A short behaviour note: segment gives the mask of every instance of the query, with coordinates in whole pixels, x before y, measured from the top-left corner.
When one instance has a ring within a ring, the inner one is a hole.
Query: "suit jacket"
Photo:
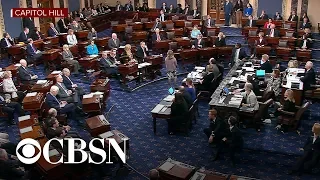
[[[2,38],[1,41],[0,45],[1,43],[1,48],[7,48],[9,46],[6,40],[4,39],[6,38]],[[10,43],[12,47],[14,44],[14,42],[12,40],[8,39],[8,40]]]
[[[31,18],[23,18],[23,28],[27,28],[25,27],[29,28],[30,31],[33,32],[35,28],[34,22],[31,20],[29,19]]]
[[[258,45],[262,46],[262,45],[266,46],[267,45],[267,41],[265,39],[264,37],[260,43],[260,39],[256,40],[255,43],[256,47]]]
[[[97,32],[91,33],[93,32],[89,32],[87,38],[89,40],[94,40],[92,39],[97,38]]]
[[[304,151],[314,151],[318,153],[320,153],[320,137],[317,138],[313,144],[313,138],[314,138],[312,135],[310,138],[309,136],[304,146]]]
[[[280,33],[279,30],[275,29],[274,30],[274,37],[280,37]],[[271,29],[268,29],[266,35],[268,35],[269,37]]]
[[[18,38],[18,41],[21,42],[27,43],[28,39],[30,36],[28,33],[27,35],[23,32],[21,32]]]
[[[311,28],[313,26],[309,23],[303,24],[303,22],[301,22],[300,28],[303,29],[307,28]]]
[[[152,42],[156,42],[157,38],[157,36],[155,32],[152,36]],[[165,40],[165,38],[160,32],[160,38],[161,40]]]
[[[136,57],[139,59],[143,59],[144,58],[144,54],[143,49],[140,45],[137,49],[136,53]],[[148,51],[146,51],[145,47],[144,49],[146,54],[148,57]]]
[[[162,5],[160,10],[163,10],[165,12],[163,13],[168,13],[169,8],[168,7],[164,7]]]
[[[32,34],[31,38],[34,40],[39,40],[40,38],[43,39],[44,39],[44,36],[40,31],[36,32],[36,31]],[[39,37],[39,36],[40,36],[41,37]]]
[[[163,13],[164,21],[168,20],[167,19],[167,16],[164,14]],[[160,22],[162,22],[162,15],[159,15]]]
[[[66,91],[68,90],[66,86],[65,87],[64,83],[56,83],[56,86],[59,87],[59,91],[57,96],[58,96],[60,100],[61,97],[61,99],[70,97],[70,96]]]
[[[105,59],[102,57],[99,61],[100,68],[105,69],[105,70],[109,68],[114,68],[111,66],[115,64],[109,59],[110,58]]]
[[[176,9],[174,8],[172,9],[168,9],[168,13],[175,13],[176,11]]]
[[[215,77],[214,73],[212,72],[208,74],[206,74],[203,78],[202,87],[203,87],[205,91],[211,91],[211,83],[212,81]]]
[[[266,73],[272,73],[273,72],[273,68],[270,62],[271,61],[266,61],[266,62],[262,64],[260,68],[261,70],[265,70]]]
[[[220,140],[227,135],[227,125],[225,121],[224,120],[217,117],[214,122],[211,119],[210,124],[210,128],[213,132],[215,136],[215,138],[219,139]]]
[[[225,1],[224,6],[224,11],[226,15],[232,14],[232,12],[233,6],[231,2],[228,3],[228,5]]]
[[[149,7],[145,7],[143,5],[140,9],[140,11],[147,12],[149,12]]]
[[[82,29],[80,24],[77,25],[79,26],[75,26],[71,24],[70,27],[74,32],[81,31]]]
[[[220,41],[218,37],[217,37],[214,44],[216,47],[222,47],[226,46],[226,43],[225,38],[221,38]]]
[[[183,11],[183,15],[184,14],[188,15],[190,12],[189,6],[187,9],[186,7]]]
[[[59,29],[60,32],[63,33],[67,33],[68,29],[69,28],[65,28],[64,25],[67,27],[69,26],[67,24],[64,19],[64,24],[61,18],[57,23],[57,25]]]
[[[204,24],[207,28],[209,23],[210,23],[210,28],[211,27],[215,26],[215,20],[214,19],[210,19],[210,22],[208,20],[208,19],[204,21]]]
[[[59,110],[61,109],[60,105],[60,101],[54,96],[49,93],[47,93],[45,102],[49,108],[56,108],[54,109]]]
[[[315,72],[313,68],[312,68],[308,71],[306,71],[305,76],[300,78],[300,79],[304,84],[303,83],[304,90],[309,90],[311,89],[311,85],[317,84],[316,83],[316,81],[315,76],[316,78]]]
[[[248,96],[245,91],[244,93],[243,91],[242,96],[244,97],[245,103],[245,104],[249,104],[250,109],[251,108],[254,108],[254,110],[258,110],[259,108],[259,104],[257,100],[257,98],[253,91],[252,90]]]
[[[197,39],[195,39],[193,44],[195,47],[196,48],[200,48],[199,45],[199,40]],[[201,48],[205,47],[205,43],[203,39],[201,39],[200,42]]]
[[[121,4],[117,4],[119,5],[116,5],[115,9],[116,11],[120,11],[123,10],[123,6]]]
[[[62,75],[63,81],[63,83],[68,90],[71,90],[72,88],[73,83],[71,79],[64,75]]]
[[[247,55],[244,49],[242,48],[240,48],[239,55],[240,56],[238,56],[240,60],[247,57]],[[236,48],[233,48],[232,53],[232,57],[231,61],[234,62],[235,55],[236,51]]]
[[[277,16],[275,14],[273,19],[276,20],[283,20],[282,16],[281,15]]]
[[[238,127],[234,126],[230,131],[230,133],[228,137],[227,136],[227,140],[226,143],[229,144],[229,147],[234,148],[238,148],[242,149],[243,145],[243,141],[242,134]]]
[[[189,93],[186,91],[185,91],[182,93],[185,100],[188,106],[188,110],[192,105],[193,103],[192,98],[190,94],[191,93]]]
[[[47,32],[49,37],[54,37],[58,35],[57,33],[56,35],[56,33],[50,26]],[[55,28],[58,33],[60,32]]]
[[[201,14],[199,10],[196,10],[196,12],[194,17],[194,12],[195,10],[191,10],[193,11],[190,11],[190,15],[193,16],[194,19],[200,19]]]
[[[252,18],[252,26],[251,27],[255,27],[256,25],[256,20],[253,20]],[[247,20],[246,26],[250,27],[250,21],[251,20]]]
[[[264,14],[261,18],[261,14],[258,19],[262,19],[267,20],[269,18],[267,14]]]
[[[244,2],[240,1],[240,5],[238,2],[239,1],[237,1],[234,7],[234,11],[238,11],[236,10],[240,9],[240,11],[243,11],[243,3]]]
[[[183,9],[179,7],[177,7],[175,11],[175,13],[178,13],[179,14],[183,13]]]
[[[290,22],[293,16],[293,19],[292,21],[296,21],[297,23],[298,19],[298,16],[296,15],[295,14],[294,18],[293,15],[290,15],[288,19],[288,22],[289,20]]]
[[[162,23],[160,22],[155,22],[154,26],[153,26],[152,30],[155,30],[157,28],[161,30],[162,28]]]
[[[20,66],[18,70],[20,79],[22,81],[29,81],[31,80],[31,76],[32,76],[35,74],[26,67],[27,68],[25,68],[21,66]]]
[[[71,51],[69,50],[68,52],[64,51],[62,53],[62,58],[65,60],[71,60],[73,57],[74,59],[74,57]]]
[[[126,4],[124,8],[126,11],[133,11],[133,7],[132,4]]]
[[[108,40],[108,45],[109,49],[118,48],[119,48],[120,44],[120,40],[118,39],[117,38],[115,43],[114,40],[112,38]]]
[[[30,44],[28,44],[27,47],[27,55],[30,59],[31,58],[35,55],[37,50],[35,46]]]
[[[312,47],[312,41],[311,41],[307,39],[306,40],[306,48],[309,49]],[[300,44],[299,45],[300,48],[302,48],[304,44],[304,40],[301,40]]]

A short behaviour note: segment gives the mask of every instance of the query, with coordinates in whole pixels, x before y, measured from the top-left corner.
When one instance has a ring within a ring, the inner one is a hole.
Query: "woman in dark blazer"
[[[274,116],[278,117],[279,116],[281,115],[281,111],[294,112],[296,112],[295,101],[294,97],[294,93],[291,89],[287,89],[284,94],[284,102],[282,104],[278,103],[276,103],[274,104],[275,108],[276,112],[275,110]],[[282,121],[279,121],[277,126],[276,127],[277,130],[286,131],[288,127],[283,124]]]
[[[256,55],[256,47],[263,47],[267,45],[267,42],[264,37],[264,33],[262,32],[261,32],[258,34],[259,38],[260,39],[255,40],[255,43],[251,50],[252,52],[253,50],[253,55],[252,53],[251,58],[255,57]]]
[[[213,46],[214,47],[222,47],[226,46],[225,36],[224,36],[223,32],[219,32],[218,37],[217,37]]]
[[[169,121],[168,119],[168,126],[169,134],[172,135],[173,135],[175,131],[182,123],[187,121],[189,119],[187,118],[188,112],[188,106],[184,98],[182,93],[175,93],[175,98],[172,105],[171,106],[171,117]]]

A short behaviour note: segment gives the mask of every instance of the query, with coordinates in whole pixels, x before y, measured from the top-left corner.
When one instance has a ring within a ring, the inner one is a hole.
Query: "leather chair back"
[[[179,16],[175,16],[177,15],[171,17],[172,21],[179,20]]]
[[[248,32],[248,36],[257,36],[257,31],[255,30],[249,30]]]
[[[175,36],[175,32],[166,32],[167,36],[167,38],[168,40],[172,40]]]
[[[174,29],[174,23],[168,23],[167,25],[166,23],[166,28],[167,30],[171,30]]]
[[[192,27],[192,22],[188,21],[185,21],[185,27]]]
[[[303,104],[298,110],[295,115],[295,121],[299,121],[301,118],[301,117],[308,107],[309,107],[310,103],[311,102],[307,102]]]
[[[178,46],[177,42],[170,42],[169,45],[169,50],[173,50],[171,51],[176,52],[178,48]]]
[[[215,34],[215,30],[209,30],[207,33],[207,35],[208,37],[215,36],[216,32]]]
[[[259,104],[259,108],[254,117],[255,121],[258,122],[262,120],[260,119],[264,117],[262,116],[268,112],[269,105],[270,107],[271,103],[272,105],[273,99],[268,99],[268,100],[264,102]]]
[[[141,18],[141,22],[144,23],[144,22],[148,22],[150,20],[147,18]]]

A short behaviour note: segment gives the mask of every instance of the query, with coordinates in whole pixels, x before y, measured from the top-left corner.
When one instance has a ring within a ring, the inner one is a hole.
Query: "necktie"
[[[72,85],[74,84],[70,78],[68,77],[67,77],[69,81],[70,81]]]
[[[55,99],[58,103],[59,104],[60,104],[59,100],[56,98],[57,97],[51,94]]]
[[[200,45],[201,41],[201,40],[202,39],[198,40],[198,45]]]
[[[38,37],[40,40],[41,38],[40,33],[37,31]]]
[[[208,21],[208,27],[212,26],[210,24],[210,18]]]
[[[142,48],[144,55],[145,58],[147,56],[145,50],[145,48]]]
[[[0,97],[0,100],[3,101],[4,101],[4,99],[1,95]]]
[[[115,45],[117,46],[116,40],[114,38],[113,40]]]
[[[270,35],[271,37],[273,33],[273,29],[271,29],[270,31]]]
[[[250,27],[252,27],[252,20],[250,20]]]
[[[55,33],[56,36],[58,33],[58,31],[54,28],[52,28]]]
[[[109,67],[110,66],[113,64],[107,59],[104,60],[108,63]]]
[[[185,16],[187,14],[188,8],[187,8],[185,12]]]
[[[31,45],[31,46],[33,50],[35,54],[36,52],[36,50],[33,45]]]
[[[159,34],[157,34],[157,41],[160,41],[161,39]]]
[[[9,47],[13,46],[12,45],[8,39],[6,37],[5,39],[7,43],[7,46]]]

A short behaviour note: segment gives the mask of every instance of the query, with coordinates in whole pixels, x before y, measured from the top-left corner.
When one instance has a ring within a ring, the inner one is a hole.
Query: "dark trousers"
[[[311,171],[313,167],[315,167],[318,162],[320,159],[320,152],[316,152],[312,150],[308,150],[310,151],[305,151],[303,155],[298,161],[296,165],[295,165],[293,170],[296,171]]]
[[[229,14],[225,14],[225,25],[227,26],[231,25],[229,24],[230,22],[230,15]]]
[[[62,108],[60,109],[60,113],[65,114],[73,115],[74,112],[76,107],[73,103],[69,103],[71,104],[67,104]]]
[[[208,138],[209,138],[212,133],[213,130],[210,128],[206,128],[202,131],[205,133]]]
[[[235,153],[240,151],[243,148],[239,147],[235,147],[229,144],[224,141],[219,141],[221,142],[217,144],[217,148],[218,147],[216,156],[218,156],[225,150],[227,151],[232,162],[233,163],[235,163]]]
[[[14,120],[14,116],[16,113],[17,117],[22,113],[22,109],[20,104],[16,102],[11,102],[9,103],[5,103],[3,107],[3,111],[8,114],[8,121]]]

